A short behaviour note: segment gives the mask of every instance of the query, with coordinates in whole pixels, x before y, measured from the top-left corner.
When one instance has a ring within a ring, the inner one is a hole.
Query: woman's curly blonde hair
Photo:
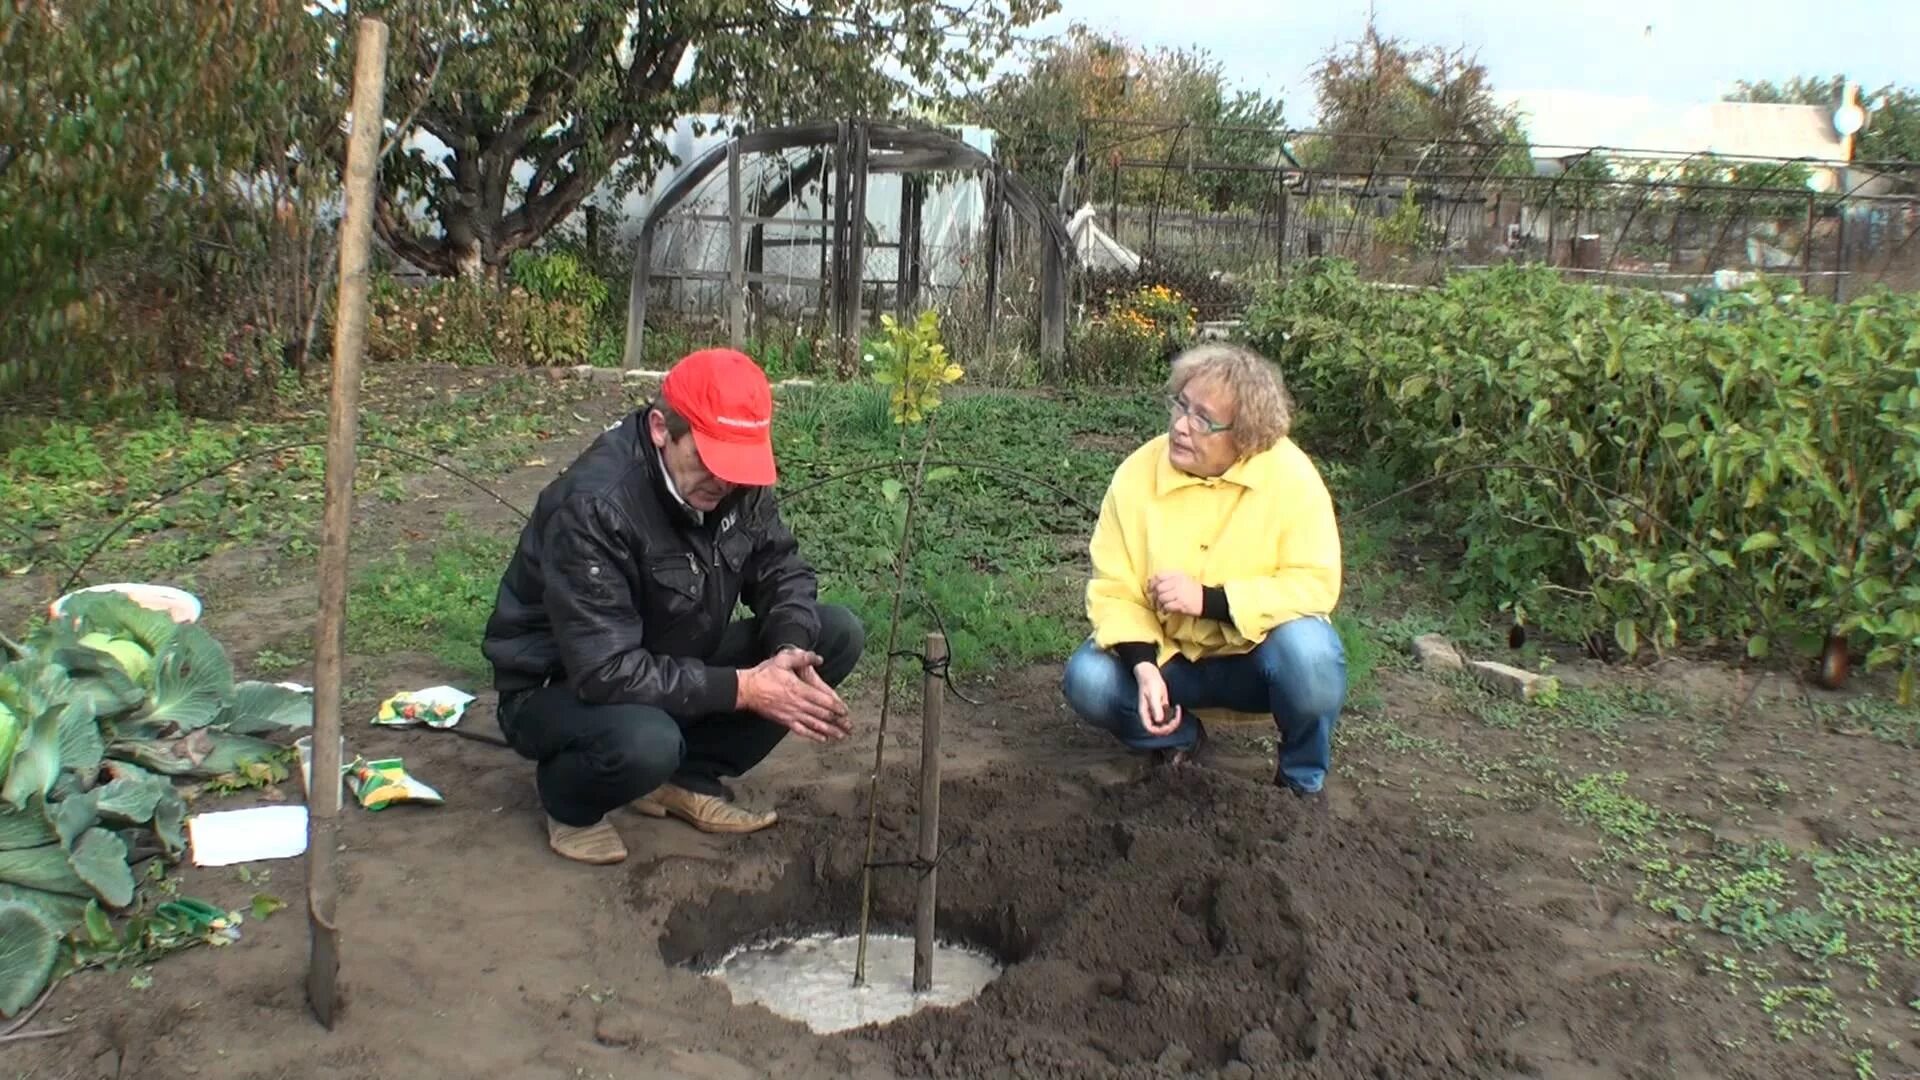
[[[1278,366],[1254,350],[1237,344],[1212,342],[1190,347],[1174,360],[1168,385],[1168,394],[1179,395],[1194,381],[1219,381],[1233,398],[1237,411],[1228,434],[1242,458],[1267,450],[1289,435],[1293,416],[1293,403]]]

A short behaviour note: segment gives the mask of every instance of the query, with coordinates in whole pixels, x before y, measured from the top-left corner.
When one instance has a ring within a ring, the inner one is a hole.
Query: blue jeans
[[[1180,727],[1165,736],[1149,735],[1139,715],[1137,679],[1116,656],[1088,640],[1067,661],[1061,686],[1069,706],[1087,723],[1109,732],[1134,749],[1178,748],[1192,746],[1200,735],[1193,709],[1218,708],[1273,715],[1281,741],[1276,779],[1297,790],[1312,793],[1322,789],[1330,763],[1331,737],[1347,693],[1346,660],[1340,637],[1328,621],[1305,616],[1278,626],[1250,653],[1191,661],[1177,655],[1162,668],[1171,704],[1185,707]]]

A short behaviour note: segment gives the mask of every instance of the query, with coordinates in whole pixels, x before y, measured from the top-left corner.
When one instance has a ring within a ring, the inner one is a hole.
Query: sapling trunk
[[[940,752],[942,719],[941,666],[948,661],[948,646],[944,633],[928,633],[925,648],[927,670],[923,680],[923,718],[918,831],[917,868],[921,874],[916,901],[914,965],[912,987],[917,994],[931,990],[937,906],[937,876],[941,773]]]
[[[861,904],[854,986],[864,986],[871,906],[872,867],[877,839],[878,787],[884,756],[887,722],[889,717],[901,610],[911,549],[912,526],[932,439],[933,421],[929,416],[913,478],[905,494],[907,500],[903,514],[884,670],[882,703],[877,732],[873,768],[870,777],[867,831],[862,870]]]

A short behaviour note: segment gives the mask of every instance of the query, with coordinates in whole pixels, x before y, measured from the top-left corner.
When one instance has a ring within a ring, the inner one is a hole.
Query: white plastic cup
[[[310,804],[312,800],[311,781],[313,744],[311,734],[297,739],[294,745],[297,749],[300,763],[303,792]],[[344,734],[339,737],[340,757],[343,768],[342,775],[337,778],[337,784],[341,792],[341,800],[344,804],[344,767],[347,763]]]

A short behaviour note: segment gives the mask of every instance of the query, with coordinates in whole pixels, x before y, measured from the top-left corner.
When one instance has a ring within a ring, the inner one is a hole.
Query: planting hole
[[[694,895],[673,907],[658,944],[664,961],[724,984],[734,1006],[757,1005],[823,1035],[890,1023],[930,1008],[963,1007],[1030,953],[1030,944],[993,914],[961,899],[939,911],[930,989],[913,993],[912,876],[896,874],[875,883],[864,987],[855,988],[860,877],[856,859],[814,858],[792,851],[775,856],[762,888],[693,890]],[[805,851],[813,850],[819,839],[794,831],[783,838]]]
[[[708,974],[726,983],[735,1005],[757,1004],[822,1034],[893,1021],[929,1006],[955,1006],[969,1001],[1002,972],[1000,963],[988,953],[953,942],[936,943],[931,989],[919,994],[912,990],[914,941],[908,935],[869,934],[865,986],[854,988],[858,936],[826,931],[802,935],[788,935],[746,943],[730,951]]]

